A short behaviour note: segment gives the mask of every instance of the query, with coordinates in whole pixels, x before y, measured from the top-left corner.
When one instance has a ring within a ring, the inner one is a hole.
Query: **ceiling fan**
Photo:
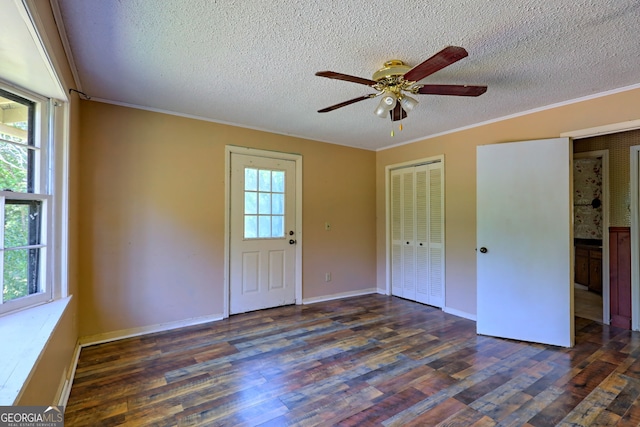
[[[378,92],[356,98],[319,110],[319,113],[329,112],[363,100],[382,96],[381,100],[374,113],[383,119],[389,115],[392,121],[402,120],[419,102],[406,94],[418,94],[464,96],[478,96],[486,92],[488,86],[465,85],[423,84],[417,83],[422,79],[468,56],[468,52],[464,48],[455,46],[448,46],[420,64],[412,68],[399,60],[391,60],[384,63],[384,67],[374,73],[372,79],[367,79],[330,71],[321,71],[316,73],[317,76],[352,82],[369,86]]]

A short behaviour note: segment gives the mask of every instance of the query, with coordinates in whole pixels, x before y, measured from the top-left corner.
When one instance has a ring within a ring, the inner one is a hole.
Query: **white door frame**
[[[630,229],[631,239],[631,296],[632,310],[631,329],[636,331],[640,331],[640,238],[638,234],[640,231],[640,202],[638,192],[639,191],[640,167],[638,164],[638,149],[634,145],[630,150],[630,197],[630,207],[631,225]],[[622,132],[640,128],[640,120],[634,120],[623,122],[591,128],[572,131],[562,133],[561,136],[567,136],[574,139],[590,137]]]
[[[295,300],[297,305],[302,304],[302,195],[302,155],[287,153],[236,146],[226,145],[225,150],[225,232],[224,255],[224,283],[223,306],[223,318],[229,317],[230,293],[230,248],[231,234],[230,230],[231,206],[230,200],[231,196],[231,156],[233,153],[254,156],[290,160],[295,162],[296,173],[295,180],[296,184],[295,195],[296,200],[295,213],[295,237],[296,242],[295,249]]]
[[[609,211],[610,207],[609,168],[609,150],[594,151],[575,153],[573,155],[573,159],[595,158],[602,157],[602,163],[602,222],[602,288],[603,310],[603,323],[609,325],[611,316],[610,313],[610,287],[609,264]],[[574,275],[575,273],[575,264],[574,266]],[[573,214],[575,219],[575,211]]]
[[[417,166],[430,163],[440,162],[442,165],[442,173],[443,181],[445,178],[445,168],[444,155],[439,155],[431,157],[424,158],[385,166],[385,249],[386,253],[385,258],[385,274],[386,282],[385,295],[391,295],[391,249],[392,245],[391,232],[391,171],[397,169]],[[446,274],[444,266],[442,276],[444,281],[445,298],[443,308],[446,306]],[[446,240],[443,244],[443,256],[446,257]],[[446,198],[446,194],[443,194],[443,198]],[[446,201],[445,203],[445,214],[446,212]],[[444,186],[446,192],[446,182]]]

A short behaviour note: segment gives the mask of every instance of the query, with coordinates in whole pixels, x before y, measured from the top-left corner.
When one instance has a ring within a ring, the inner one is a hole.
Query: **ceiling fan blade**
[[[329,71],[321,71],[314,74],[317,76],[325,77],[327,78],[340,80],[352,82],[365,85],[370,86],[377,84],[377,82],[373,80],[358,77],[340,73]]]
[[[445,67],[454,63],[468,55],[468,53],[464,48],[455,46],[448,46],[420,64],[414,67],[404,74],[404,79],[410,81],[418,81],[436,72]]]
[[[401,106],[399,102],[398,102],[394,108],[390,112],[390,116],[392,121],[396,121],[401,120],[407,117],[407,113],[406,112]]]
[[[462,96],[478,96],[486,92],[488,86],[464,85],[449,85],[431,84],[422,86],[417,92],[417,94],[443,95]]]
[[[363,100],[372,98],[376,96],[376,94],[369,94],[371,95],[367,95],[352,99],[320,110],[318,110],[319,113],[323,113],[332,111],[351,104],[358,102]]]

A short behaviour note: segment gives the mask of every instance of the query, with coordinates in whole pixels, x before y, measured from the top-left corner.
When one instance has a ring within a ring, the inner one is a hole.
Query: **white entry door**
[[[574,333],[572,261],[572,244],[571,149],[568,138],[520,142],[481,146],[477,147],[477,332],[481,334],[568,347],[573,345]]]
[[[230,314],[234,314],[295,303],[296,229],[295,207],[296,161],[290,160],[231,153],[230,218],[230,265],[229,269],[230,291]]]

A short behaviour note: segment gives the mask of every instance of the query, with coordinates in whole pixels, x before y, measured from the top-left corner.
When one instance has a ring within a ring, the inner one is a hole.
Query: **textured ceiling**
[[[639,0],[574,0],[570,1],[478,0],[395,0],[332,0],[52,0],[58,5],[81,89],[94,98],[190,116],[277,133],[374,150],[541,107],[640,83],[640,42],[638,38],[640,7]],[[325,114],[316,110],[373,92],[363,85],[314,76],[316,71],[328,70],[368,78],[389,59],[400,59],[413,67],[448,45],[463,46],[470,56],[422,80],[426,83],[488,85],[488,92],[478,98],[428,95],[416,95],[420,103],[403,122],[404,130],[391,137],[392,123],[373,114],[379,100],[369,99]]]

